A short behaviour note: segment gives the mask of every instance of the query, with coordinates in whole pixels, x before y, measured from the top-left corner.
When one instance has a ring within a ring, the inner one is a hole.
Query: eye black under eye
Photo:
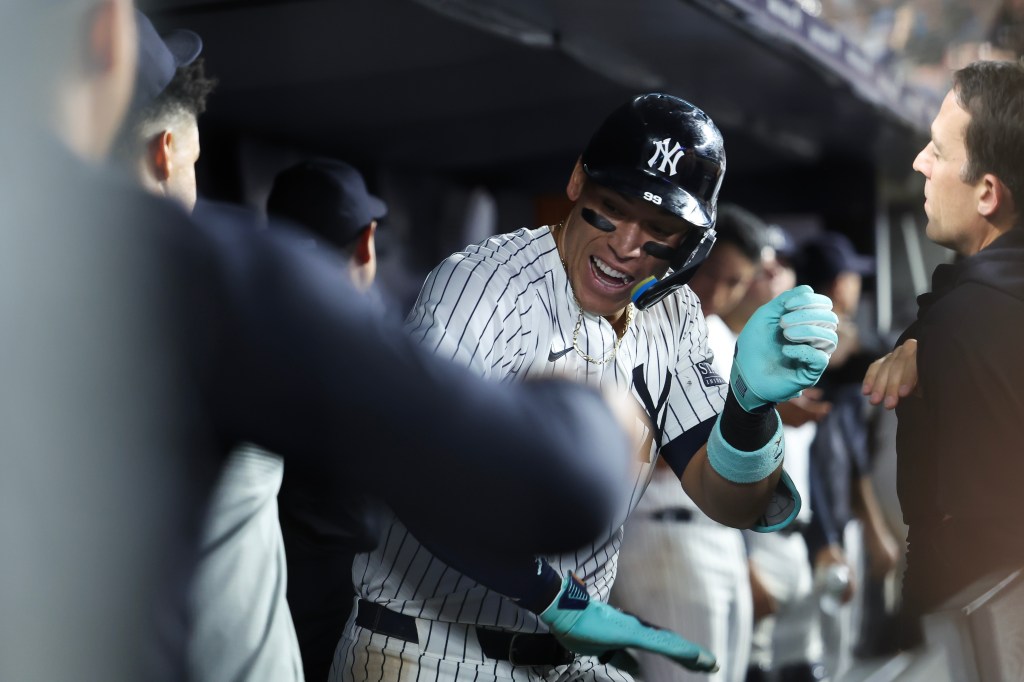
[[[643,248],[647,253],[653,257],[669,261],[673,260],[676,254],[676,250],[665,245],[655,242],[646,242],[643,246]]]
[[[616,229],[615,225],[609,220],[592,209],[585,207],[581,211],[581,217],[592,226],[602,231],[611,232]]]

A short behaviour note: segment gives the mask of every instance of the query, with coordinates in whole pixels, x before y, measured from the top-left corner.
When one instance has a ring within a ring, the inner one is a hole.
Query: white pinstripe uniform
[[[716,522],[703,513],[684,491],[670,469],[658,466],[658,471],[626,527],[619,577],[612,595],[613,603],[654,623],[671,629],[716,653],[721,670],[711,674],[688,671],[662,656],[642,651],[636,652],[644,682],[741,682],[745,679],[750,652],[753,621],[752,601],[743,532]],[[717,315],[706,319],[715,366],[720,376],[729,376],[735,336]]]
[[[696,296],[684,287],[650,309],[638,312],[613,360],[603,365],[589,363],[574,350],[574,332],[580,314],[548,226],[494,237],[446,259],[428,276],[406,325],[410,332],[439,355],[469,366],[484,376],[504,381],[563,374],[589,384],[631,391],[640,402],[650,401],[663,428],[663,445],[700,425],[708,427],[723,407],[727,386],[720,378],[701,371],[710,362],[706,328]],[[544,632],[546,628],[534,614],[433,558],[395,518],[386,528],[376,551],[356,557],[352,579],[361,598],[415,618],[419,644],[360,629],[351,617],[335,656],[331,680],[549,680],[569,678],[629,680],[628,676],[589,657],[578,657],[570,666],[522,668],[482,656],[473,625],[479,625],[519,632]],[[591,596],[606,602],[615,576],[623,522],[649,483],[658,449],[656,432],[637,420],[638,465],[631,499],[622,501],[617,520],[603,539],[572,554],[546,558],[559,575],[572,570],[587,583]],[[605,319],[585,313],[579,335],[579,347],[594,359],[608,356],[615,347],[616,333]],[[523,504],[543,504],[544,500],[530,500],[530,490],[523,490]],[[702,441],[686,448],[696,452]],[[670,376],[670,392],[662,395]]]

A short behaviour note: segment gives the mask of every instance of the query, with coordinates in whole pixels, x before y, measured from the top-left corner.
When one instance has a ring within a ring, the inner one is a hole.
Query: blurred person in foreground
[[[1020,225],[1024,183],[1024,64],[1017,62],[975,62],[954,73],[953,84],[931,126],[931,139],[912,164],[925,178],[926,235],[932,241],[957,253],[958,261],[935,268],[930,292],[918,297],[918,318],[902,335],[895,350],[870,366],[862,388],[871,401],[897,411],[898,492],[908,532],[907,565],[903,580],[904,646],[920,643],[919,616],[935,610],[977,580],[1024,566],[1024,540],[1016,518],[1024,482],[1024,460],[1019,449],[1024,436],[1024,365],[1019,354],[1024,333],[1024,235]]]
[[[308,568],[321,562],[299,561],[307,544],[301,541],[305,533],[341,533],[347,547],[366,548],[371,504],[355,491],[327,496],[331,509],[313,508],[301,480],[284,479],[284,458],[250,444],[231,451],[216,486],[201,537],[202,560],[190,592],[197,607],[188,645],[189,675],[198,679],[277,679],[326,678],[333,648],[351,603],[351,592],[334,594],[335,581]],[[204,74],[201,36],[183,28],[159,33],[146,15],[136,9],[139,49],[134,95],[114,149],[116,159],[151,193],[174,200],[191,214],[198,195],[195,167],[200,155],[199,118],[216,83]],[[344,250],[347,272],[354,286],[365,291],[373,281],[376,267],[374,236],[378,219],[387,212],[383,202],[367,193],[358,172],[343,163],[324,160],[305,162],[278,175],[268,201],[271,217],[303,226],[325,245]],[[205,201],[195,219],[215,224],[226,217],[223,205]],[[336,624],[310,644],[310,611],[316,628]],[[322,653],[312,671],[310,646],[323,639]],[[330,578],[346,568],[332,562]]]
[[[284,458],[249,443],[232,449],[216,482],[200,536],[200,564],[189,589],[193,613],[187,648],[188,676],[194,679],[252,679],[301,680],[305,674],[286,596],[288,580],[285,547],[278,519],[278,497],[284,473]],[[173,200],[189,213],[194,213],[198,191],[195,168],[200,154],[198,119],[216,82],[205,76],[201,54],[203,43],[198,33],[182,29],[159,33],[146,15],[135,10],[139,49],[134,94],[114,148],[114,157],[149,193]],[[217,226],[222,205],[207,202],[196,221]]]
[[[0,189],[3,206],[0,306],[5,321],[4,389],[0,397],[5,474],[0,479],[4,588],[0,595],[0,679],[188,679],[184,649],[194,614],[185,594],[198,560],[198,536],[210,491],[228,452],[244,442],[256,443],[286,457],[291,473],[340,490],[353,485],[384,498],[426,538],[477,537],[475,547],[484,554],[562,550],[584,543],[606,525],[622,492],[628,449],[615,416],[598,392],[555,381],[496,387],[424,354],[397,329],[383,323],[353,296],[337,295],[345,280],[334,266],[285,236],[226,223],[213,230],[190,221],[180,207],[142,192],[104,164],[132,94],[137,54],[136,18],[130,0],[16,0],[0,6],[0,85],[21,97],[2,99],[0,142],[17,160],[4,156]],[[356,428],[375,441],[373,458],[352,447]],[[487,459],[470,456],[484,438],[492,441]],[[525,494],[536,503],[516,506]]]

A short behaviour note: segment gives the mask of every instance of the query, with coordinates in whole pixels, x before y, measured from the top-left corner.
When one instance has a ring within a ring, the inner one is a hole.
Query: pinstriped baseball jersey
[[[646,489],[659,448],[688,430],[714,419],[724,403],[726,383],[705,368],[710,366],[707,333],[696,296],[686,287],[650,309],[637,312],[613,358],[605,364],[588,363],[574,348],[574,335],[579,324],[578,347],[595,360],[612,355],[617,335],[605,318],[580,313],[548,227],[495,236],[446,259],[428,276],[407,322],[407,331],[436,354],[475,369],[480,375],[503,381],[554,375],[568,376],[591,385],[630,391],[651,417],[637,423],[635,481],[630,499],[622,501],[616,521],[599,541],[572,554],[547,559],[560,574],[573,569],[587,584],[592,595],[606,602],[615,574],[623,520]],[[416,542],[399,521],[392,519],[374,552],[357,557],[352,576],[360,597],[425,620],[497,626],[511,630],[535,632],[546,629],[534,615],[442,563]],[[530,490],[523,490],[523,504],[543,503],[529,498]],[[487,457],[487,444],[482,442],[480,456]],[[695,452],[703,442],[697,442],[688,448]]]

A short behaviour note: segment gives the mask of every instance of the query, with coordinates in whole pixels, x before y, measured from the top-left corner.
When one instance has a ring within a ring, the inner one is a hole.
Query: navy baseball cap
[[[136,18],[139,49],[135,88],[132,109],[138,109],[147,105],[157,98],[171,82],[178,68],[192,64],[201,52],[203,44],[199,35],[192,31],[181,29],[159,34],[148,17],[136,8]]]
[[[387,206],[381,199],[369,193],[362,175],[349,164],[334,159],[309,159],[285,169],[276,176],[267,203],[267,211],[269,215],[287,219],[306,228],[317,238],[340,248],[347,246],[370,222],[387,216]]]
[[[841,233],[828,231],[817,234],[807,239],[801,246],[798,258],[798,270],[801,281],[818,283],[832,280],[840,274],[849,272],[864,275],[871,275],[876,271],[873,257],[858,253],[849,239]]]

